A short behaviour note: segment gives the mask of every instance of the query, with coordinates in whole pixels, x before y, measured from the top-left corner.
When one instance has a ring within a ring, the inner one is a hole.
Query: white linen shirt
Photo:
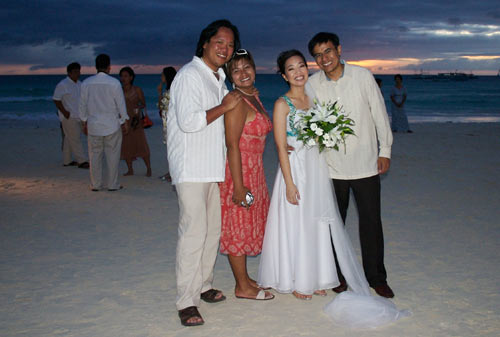
[[[58,83],[55,89],[53,96],[53,100],[60,101],[66,110],[70,112],[70,119],[80,119],[79,114],[79,104],[81,84],[79,80],[75,83],[71,78],[67,77]],[[65,118],[62,112],[58,110],[58,115],[61,122]]]
[[[88,133],[94,136],[106,136],[112,134],[117,131],[124,122],[129,119],[126,109],[126,105],[121,84],[118,80],[103,72],[100,72],[84,80],[82,84],[79,108],[80,120],[87,121]]]
[[[310,97],[315,97],[319,102],[338,101],[344,109],[349,118],[353,119],[355,123],[353,128],[355,135],[346,136],[345,151],[343,145],[339,145],[339,151],[333,150],[325,150],[325,158],[329,167],[330,178],[345,180],[367,178],[378,174],[377,161],[379,157],[391,158],[391,148],[393,139],[385,104],[379,88],[373,76],[369,70],[358,66],[345,64],[343,76],[336,81],[330,80],[323,71],[319,71],[310,77],[306,85],[306,91]]]
[[[182,67],[175,77],[170,90],[170,99],[167,122],[167,145],[169,166],[173,185],[185,182],[219,182],[224,181],[225,173],[226,149],[225,145],[224,122],[223,115],[207,126],[206,111],[220,104],[223,98],[228,92],[225,82],[225,75],[222,69],[218,70],[219,81],[215,76],[213,72],[200,58],[195,56],[192,61]]]

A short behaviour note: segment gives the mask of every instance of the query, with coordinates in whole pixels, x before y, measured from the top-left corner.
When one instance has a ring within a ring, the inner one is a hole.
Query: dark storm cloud
[[[497,1],[489,0],[478,2],[464,1],[405,1],[377,3],[370,1],[240,1],[144,1],[116,0],[63,1],[48,0],[44,1],[2,1],[0,8],[0,64],[35,64],[37,68],[60,66],[75,58],[83,64],[92,65],[96,54],[103,52],[110,54],[114,64],[183,64],[191,59],[202,27],[215,19],[227,18],[238,26],[244,46],[252,50],[259,66],[273,67],[277,53],[285,49],[298,48],[306,53],[308,40],[318,31],[333,31],[340,34],[344,57],[353,60],[381,58],[432,58],[469,53],[487,53],[500,56],[500,35],[493,32],[500,32],[500,14]],[[471,33],[454,34],[460,30]]]

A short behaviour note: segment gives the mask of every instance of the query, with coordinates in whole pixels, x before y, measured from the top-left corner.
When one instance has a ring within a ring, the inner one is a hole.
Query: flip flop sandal
[[[213,289],[211,289],[201,293],[200,298],[206,302],[209,303],[215,303],[223,301],[227,298],[223,295],[219,298],[215,298],[218,297],[216,296],[223,293],[219,290]]]
[[[263,290],[260,290],[257,295],[256,297],[248,297],[236,296],[236,298],[241,299],[256,300],[260,301],[271,300],[275,298],[276,297],[272,294]],[[266,297],[266,293],[270,295],[270,297]]]
[[[185,326],[196,326],[205,324],[196,306],[191,306],[184,309],[178,311],[178,314],[181,321],[181,324]],[[200,318],[202,322],[188,322],[189,318],[190,320],[192,318]]]

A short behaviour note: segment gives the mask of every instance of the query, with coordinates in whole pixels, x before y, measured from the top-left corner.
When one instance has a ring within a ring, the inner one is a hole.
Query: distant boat
[[[460,72],[454,71],[456,72],[442,73],[438,73],[437,78],[437,79],[442,80],[462,81],[465,81],[471,79],[477,78],[478,77],[472,74],[473,73],[468,74]]]
[[[436,75],[432,75],[427,73],[425,73],[421,68],[420,73],[415,73],[414,75],[410,75],[410,77],[414,79],[418,79],[423,80],[432,79],[436,77]]]
[[[465,81],[471,79],[477,78],[478,77],[472,74],[473,73],[468,74],[456,71],[452,72],[433,74],[424,73],[422,69],[420,72],[410,76],[414,79],[439,81],[443,80],[450,81]],[[500,77],[500,70],[498,75]]]

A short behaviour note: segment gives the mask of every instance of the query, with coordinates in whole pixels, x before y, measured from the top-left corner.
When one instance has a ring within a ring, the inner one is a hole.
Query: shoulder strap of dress
[[[290,99],[290,98],[285,95],[282,96],[282,97],[290,108],[291,111],[295,109],[295,107]]]

